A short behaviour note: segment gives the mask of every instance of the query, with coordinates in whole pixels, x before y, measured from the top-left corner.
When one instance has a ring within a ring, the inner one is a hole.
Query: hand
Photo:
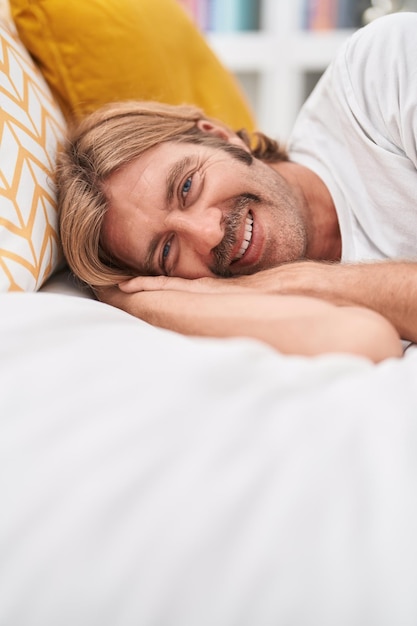
[[[303,261],[286,264],[250,275],[245,275],[227,278],[216,278],[208,277],[190,280],[182,278],[159,276],[153,277],[139,276],[119,284],[119,289],[125,293],[135,293],[143,291],[184,291],[189,293],[214,294],[247,293],[251,292],[260,293],[322,296],[336,303],[336,299],[332,298],[330,287],[335,285],[334,273],[340,271],[341,265],[320,262]],[[338,297],[337,303],[344,304]]]
[[[359,306],[371,309],[387,318],[395,327],[403,339],[417,342],[417,263],[413,261],[383,261],[352,264],[346,264],[310,261],[302,261],[285,264],[252,275],[229,278],[204,278],[193,280],[162,277],[139,277],[122,284],[119,290],[129,294],[138,291],[165,290],[205,294],[233,294],[254,292],[260,294],[302,295],[318,298],[339,306]]]
[[[210,277],[195,279],[187,279],[175,277],[157,276],[139,276],[123,282],[118,285],[121,291],[127,294],[137,293],[147,291],[170,291],[185,292],[199,294],[243,293],[249,291],[257,291],[256,287],[245,286],[245,280],[240,281],[236,278],[214,278]],[[248,277],[238,277],[243,279]]]
[[[229,280],[187,281],[179,279],[167,279],[157,280],[153,277],[140,283],[142,287],[149,287],[149,291],[144,290],[126,294],[116,287],[101,289],[97,295],[107,303],[116,306],[149,323],[184,334],[214,337],[251,337],[266,343],[283,353],[313,355],[331,352],[345,352],[363,355],[377,362],[385,357],[401,355],[401,347],[394,329],[381,317],[367,310],[356,307],[337,307],[318,299],[299,296],[284,296],[252,292],[238,293],[221,293],[198,293],[187,291],[188,287],[197,282],[211,286],[229,284]],[[179,286],[178,290],[168,288],[172,285]],[[133,281],[128,281],[131,289]]]

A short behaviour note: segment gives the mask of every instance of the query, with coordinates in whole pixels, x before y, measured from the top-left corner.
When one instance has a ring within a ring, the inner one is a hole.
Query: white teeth
[[[240,248],[236,256],[233,261],[237,261],[241,259],[245,253],[248,248],[251,241],[252,236],[253,224],[253,218],[251,213],[248,213],[245,222],[245,228],[244,237]]]

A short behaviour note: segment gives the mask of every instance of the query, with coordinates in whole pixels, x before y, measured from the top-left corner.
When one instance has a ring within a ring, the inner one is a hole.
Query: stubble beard
[[[289,183],[276,170],[272,176],[270,166],[263,163],[258,174],[257,183],[262,188],[268,189],[268,194],[264,196],[248,192],[236,196],[224,220],[224,236],[220,244],[213,249],[214,262],[211,271],[219,277],[230,277],[238,275],[230,270],[233,249],[237,241],[237,235],[251,206],[262,206],[269,212],[272,225],[267,233],[264,257],[259,264],[239,269],[239,274],[253,274],[261,270],[268,269],[286,263],[306,258],[307,240],[307,229],[302,214],[301,205]],[[255,166],[255,160],[245,151],[229,144],[225,149],[237,160],[244,163],[252,170]]]
[[[251,204],[261,202],[260,197],[254,194],[248,193],[238,195],[234,200],[232,207],[229,211],[224,219],[224,236],[221,242],[213,250],[214,263],[210,269],[217,276],[226,278],[234,275],[230,270],[230,265],[232,261],[232,252],[237,240],[237,233],[245,216],[248,212]]]
[[[280,191],[278,204],[270,202],[256,194],[248,193],[241,194],[234,200],[232,208],[224,219],[224,236],[220,244],[213,249],[214,262],[211,271],[219,277],[227,278],[237,275],[230,268],[232,261],[232,252],[237,240],[237,236],[243,220],[252,206],[261,204],[269,210],[272,217],[276,218],[276,227],[267,238],[265,255],[261,262],[263,267],[256,265],[247,267],[240,270],[239,274],[254,274],[261,270],[268,269],[288,262],[300,260],[305,258],[307,236],[306,229],[295,201],[289,194]],[[282,211],[278,207],[283,207]]]

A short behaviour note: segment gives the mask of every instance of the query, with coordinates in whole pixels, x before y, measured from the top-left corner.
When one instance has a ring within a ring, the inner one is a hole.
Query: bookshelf
[[[205,25],[199,24],[205,32],[208,42],[226,66],[234,72],[241,84],[255,113],[259,129],[276,138],[285,141],[291,130],[300,107],[323,72],[347,38],[360,26],[387,13],[397,11],[417,11],[417,0],[178,0],[191,10],[198,6],[227,8],[227,21],[231,15],[230,11],[250,12],[257,26],[252,30],[232,30],[229,24],[214,31],[210,29],[210,18]],[[253,8],[257,6],[255,19]],[[209,18],[206,12],[204,19]]]
[[[297,112],[319,76],[325,69],[347,37],[353,33],[354,29],[337,28],[325,30],[307,30],[303,25],[303,16],[305,16],[305,0],[260,0],[259,30],[242,32],[207,32],[206,36],[210,44],[220,58],[236,75],[242,86],[255,113],[259,128],[273,137],[283,140],[287,138],[294,122]]]

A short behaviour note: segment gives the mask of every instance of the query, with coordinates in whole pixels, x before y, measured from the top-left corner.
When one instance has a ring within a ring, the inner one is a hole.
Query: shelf
[[[210,45],[222,61],[234,72],[244,72],[263,71],[268,68],[273,66],[273,52],[276,46],[273,37],[257,31],[253,32],[237,33],[207,33],[206,37]]]
[[[216,33],[207,33],[206,38],[215,52],[230,69],[235,72],[248,71],[263,71],[273,69],[275,54],[284,55],[288,64],[294,67],[322,70],[336,54],[338,50],[346,40],[355,31],[349,30],[323,31],[314,33],[300,30],[294,31],[290,43],[285,37],[285,46],[269,34],[265,34],[261,32],[233,33],[222,34]]]
[[[342,45],[346,42],[347,38],[353,34],[354,30],[341,30],[315,32],[301,31],[295,32],[291,48],[292,57],[289,61],[292,65],[307,71],[322,71],[335,56]]]
[[[303,0],[261,0],[261,30],[252,32],[218,33],[209,32],[205,34],[209,44],[222,61],[239,79],[254,109],[259,129],[283,141],[287,138],[300,108],[305,98],[311,75],[321,75],[353,30],[307,31],[301,28],[303,5]]]

